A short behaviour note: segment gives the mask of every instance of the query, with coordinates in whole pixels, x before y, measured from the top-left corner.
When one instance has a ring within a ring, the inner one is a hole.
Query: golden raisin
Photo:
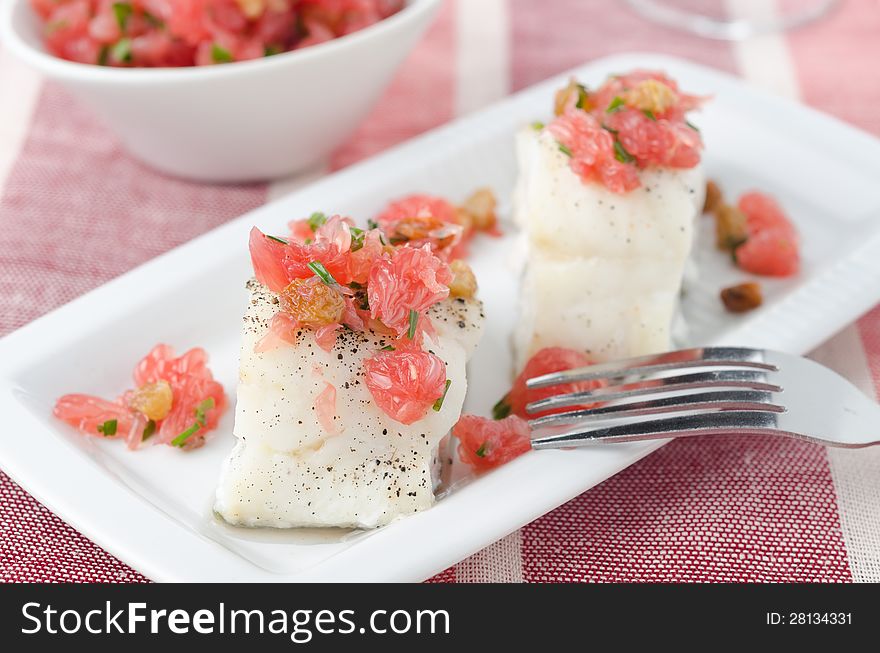
[[[173,398],[172,388],[168,382],[164,380],[143,385],[134,392],[129,402],[130,408],[141,413],[150,420],[159,421],[167,417],[172,408]]]
[[[240,10],[248,19],[256,19],[263,13],[266,8],[266,0],[236,0]]]
[[[624,92],[623,99],[626,105],[645,111],[650,111],[655,114],[661,114],[678,104],[678,97],[675,91],[665,84],[657,80],[649,79],[641,82],[634,87]]]
[[[575,79],[571,78],[567,86],[556,92],[554,100],[554,112],[556,116],[562,115],[569,106],[574,106],[589,111],[593,108],[586,88]]]
[[[392,244],[398,244],[426,239],[435,239],[438,248],[442,249],[452,244],[459,230],[457,225],[447,223],[433,216],[425,215],[404,218],[395,223],[390,239]]]
[[[305,279],[295,279],[281,292],[279,297],[281,309],[293,317],[302,324],[311,327],[320,327],[340,323],[345,307],[343,296],[337,289],[326,284],[316,277]]]
[[[703,213],[711,213],[716,211],[723,203],[723,197],[719,186],[712,180],[708,180],[706,186]]]
[[[735,206],[722,203],[715,209],[716,229],[716,245],[720,250],[732,251],[747,240],[748,235],[746,225],[746,215]]]
[[[468,299],[475,297],[477,289],[477,282],[474,273],[468,264],[462,260],[458,259],[450,262],[450,268],[454,276],[452,281],[449,286],[450,296]]]
[[[483,231],[492,229],[496,225],[497,219],[496,210],[497,202],[493,192],[487,188],[481,188],[476,191],[469,197],[465,201],[460,208],[460,212],[470,216],[474,228]]]
[[[753,282],[747,282],[738,285],[723,289],[720,294],[723,303],[727,310],[737,313],[745,312],[753,309],[761,305],[763,301],[762,293],[760,284]]]

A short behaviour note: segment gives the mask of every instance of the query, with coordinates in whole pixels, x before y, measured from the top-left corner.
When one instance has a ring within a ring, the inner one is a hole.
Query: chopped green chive
[[[326,223],[328,218],[323,212],[319,212],[312,213],[307,222],[309,227],[314,233],[318,228]]]
[[[615,158],[619,161],[623,163],[629,163],[634,161],[635,159],[622,145],[619,141],[615,141],[614,146],[615,154]]]
[[[232,54],[226,49],[214,42],[211,49],[212,59],[215,63],[226,63],[234,61]]]
[[[352,236],[352,241],[350,251],[354,252],[362,248],[364,244],[364,240],[366,233],[365,231],[359,228],[354,227],[350,227],[350,232]]]
[[[109,55],[110,49],[108,45],[103,45],[99,52],[97,64],[102,66],[106,66],[108,62]]]
[[[512,408],[508,400],[508,396],[504,395],[492,408],[492,415],[494,420],[500,420],[505,418],[510,415]]]
[[[695,131],[699,133],[700,129],[695,125],[689,121],[685,119],[685,124],[690,128]]]
[[[481,444],[481,446],[477,449],[476,454],[477,456],[482,458],[486,456],[488,452],[487,442],[485,442]]]
[[[616,136],[619,132],[619,131],[608,126],[604,124],[602,124],[602,128],[612,134]]]
[[[613,113],[621,109],[625,106],[624,100],[619,96],[615,96],[609,104],[606,110],[606,113]]]
[[[148,12],[143,12],[143,16],[146,21],[153,27],[159,28],[164,27],[164,22],[152,14]]]
[[[569,157],[572,157],[573,155],[572,151],[566,146],[560,143],[558,145],[559,150],[564,154]]]
[[[308,264],[308,268],[312,270],[314,274],[320,278],[326,285],[337,285],[336,281],[321,262],[317,261],[314,261]]]
[[[439,412],[441,409],[444,401],[447,394],[452,381],[447,378],[445,386],[444,391],[441,397],[437,399],[433,405],[433,410]]]
[[[130,38],[125,37],[119,40],[116,44],[111,47],[110,53],[113,59],[122,63],[130,63],[132,59],[131,42]]]
[[[279,54],[282,50],[278,47],[273,45],[269,45],[264,48],[264,57],[268,57],[273,56]]]
[[[409,314],[409,321],[408,336],[411,340],[415,338],[419,317],[418,312],[413,309],[410,309]]]
[[[189,438],[193,435],[201,428],[199,424],[195,423],[187,429],[182,432],[171,441],[171,445],[177,447],[182,447]]]
[[[142,441],[146,441],[148,439],[153,436],[157,428],[156,420],[149,420],[142,433]]]
[[[116,418],[111,420],[108,420],[101,424],[97,426],[97,431],[102,434],[106,436],[111,436],[116,435],[118,426],[118,422]]]
[[[540,121],[536,121],[531,123],[531,128],[536,131],[544,130],[545,126],[546,125],[542,122]]]
[[[127,2],[116,2],[111,6],[120,29],[125,31],[127,22],[133,11],[132,5]]]
[[[182,432],[172,440],[170,444],[177,447],[182,447],[189,438],[199,430],[206,425],[206,412],[216,406],[213,397],[208,397],[199,404],[194,411],[196,419],[194,424]]]
[[[288,241],[282,238],[267,234],[266,233],[266,238],[270,239],[270,240],[286,245],[290,244],[288,242]]]
[[[395,351],[395,347],[391,345],[387,345],[383,347],[380,349],[383,351]]]
[[[657,120],[656,116],[653,112],[653,111],[649,110],[645,109],[647,110],[643,110],[643,114],[648,118],[653,121]]]
[[[367,224],[368,229],[371,230],[376,229],[380,226],[378,224],[375,220],[371,219],[368,219]]]
[[[588,92],[585,86],[581,84],[577,84],[578,94],[578,99],[576,104],[576,108],[581,109],[585,109],[587,105],[588,99]]]

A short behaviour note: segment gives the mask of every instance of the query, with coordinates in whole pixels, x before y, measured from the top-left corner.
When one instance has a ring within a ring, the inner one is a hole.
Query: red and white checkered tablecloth
[[[880,451],[842,452],[789,441],[730,437],[678,440],[579,497],[432,579],[441,581],[880,581]],[[799,99],[880,136],[880,77],[875,68],[880,55],[880,1],[844,0],[831,17],[792,33],[734,44],[705,40],[648,23],[621,2],[588,0],[447,0],[436,23],[400,72],[378,108],[331,164],[339,168],[520,88],[595,57],[623,51],[657,51],[685,57],[738,74],[753,83]],[[60,88],[44,82],[11,58],[0,46],[0,335],[10,331],[144,261],[287,191],[291,184],[207,187],[164,177],[129,158],[112,135]],[[147,581],[144,577],[81,536],[0,472],[0,581]],[[880,311],[878,307],[813,353],[873,396],[880,387]]]

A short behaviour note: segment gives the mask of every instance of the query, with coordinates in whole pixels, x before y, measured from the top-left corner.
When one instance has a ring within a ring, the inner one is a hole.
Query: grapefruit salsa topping
[[[548,131],[557,142],[560,152],[568,158],[571,170],[586,182],[598,182],[616,193],[625,193],[641,186],[638,171],[651,167],[692,168],[699,164],[702,145],[700,133],[686,118],[687,112],[699,108],[703,98],[681,92],[676,82],[661,72],[637,70],[628,74],[613,76],[593,92],[574,80],[557,93],[555,100],[555,118],[549,125],[535,124],[535,129]]]
[[[81,63],[120,67],[175,67],[218,64],[260,58],[315,45],[358,31],[398,12],[404,6],[404,0],[29,0],[42,22],[47,49],[58,57]]]
[[[511,389],[492,409],[493,418],[464,414],[453,429],[453,433],[459,440],[458,452],[460,460],[478,470],[491,469],[507,462],[530,450],[530,431],[527,419],[554,412],[526,413],[526,405],[554,394],[569,392],[588,392],[606,386],[604,381],[587,381],[558,385],[551,388],[526,388],[527,379],[547,374],[591,365],[593,361],[583,353],[575,350],[558,347],[543,348],[535,353],[515,380]],[[555,412],[595,406],[599,402],[588,402],[583,405],[563,408]]]
[[[290,233],[285,237],[270,236],[254,228],[249,239],[255,278],[278,296],[278,311],[271,321],[268,332],[255,347],[258,353],[297,343],[297,338],[312,337],[325,352],[333,349],[340,329],[382,334],[388,344],[365,360],[362,372],[374,402],[391,418],[407,425],[424,418],[434,406],[439,410],[448,387],[444,362],[435,355],[423,349],[424,339],[435,337],[428,310],[450,296],[450,287],[455,288],[455,297],[472,297],[477,287],[470,267],[460,259],[448,261],[456,246],[461,245],[462,228],[456,221],[456,207],[444,200],[422,195],[394,204],[366,229],[359,229],[350,218],[314,213],[308,218],[290,223]],[[391,238],[381,224],[399,233],[405,224],[411,237]],[[451,237],[455,245],[440,242]]]
[[[85,394],[70,394],[62,396],[55,405],[54,415],[87,435],[124,439],[131,450],[155,444],[165,444],[188,450],[202,446],[208,433],[215,429],[227,403],[222,385],[216,381],[207,365],[207,355],[202,348],[193,348],[177,358],[173,349],[167,345],[158,344],[135,367],[133,375],[134,386],[112,401]]]

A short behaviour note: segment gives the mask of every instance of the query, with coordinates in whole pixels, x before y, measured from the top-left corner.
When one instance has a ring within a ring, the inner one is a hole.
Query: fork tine
[[[659,419],[651,418],[614,425],[607,425],[590,428],[579,428],[562,433],[545,435],[532,438],[532,448],[537,449],[548,449],[586,446],[596,443],[618,443],[670,438],[675,437],[733,433],[795,435],[777,429],[777,413],[766,411],[724,411],[719,412],[667,417]]]
[[[771,392],[782,392],[782,387],[767,381],[766,372],[754,370],[723,370],[717,371],[701,372],[665,377],[618,385],[614,385],[594,390],[560,394],[529,403],[526,407],[527,412],[534,413],[556,408],[623,399],[632,397],[666,393],[691,389],[735,387]]]
[[[697,367],[743,367],[774,371],[779,370],[775,365],[764,362],[764,351],[754,349],[726,347],[707,347],[682,350],[655,355],[643,356],[609,363],[599,364],[539,376],[527,380],[527,388],[537,388],[579,381],[624,378],[635,374],[643,375],[672,370]]]
[[[718,411],[723,410],[760,410],[780,413],[785,411],[785,407],[773,403],[772,393],[747,390],[731,390],[666,396],[644,401],[604,404],[597,407],[570,411],[537,417],[528,422],[533,429],[542,427],[553,426],[581,421],[585,422],[620,418],[633,416],[704,410]]]

